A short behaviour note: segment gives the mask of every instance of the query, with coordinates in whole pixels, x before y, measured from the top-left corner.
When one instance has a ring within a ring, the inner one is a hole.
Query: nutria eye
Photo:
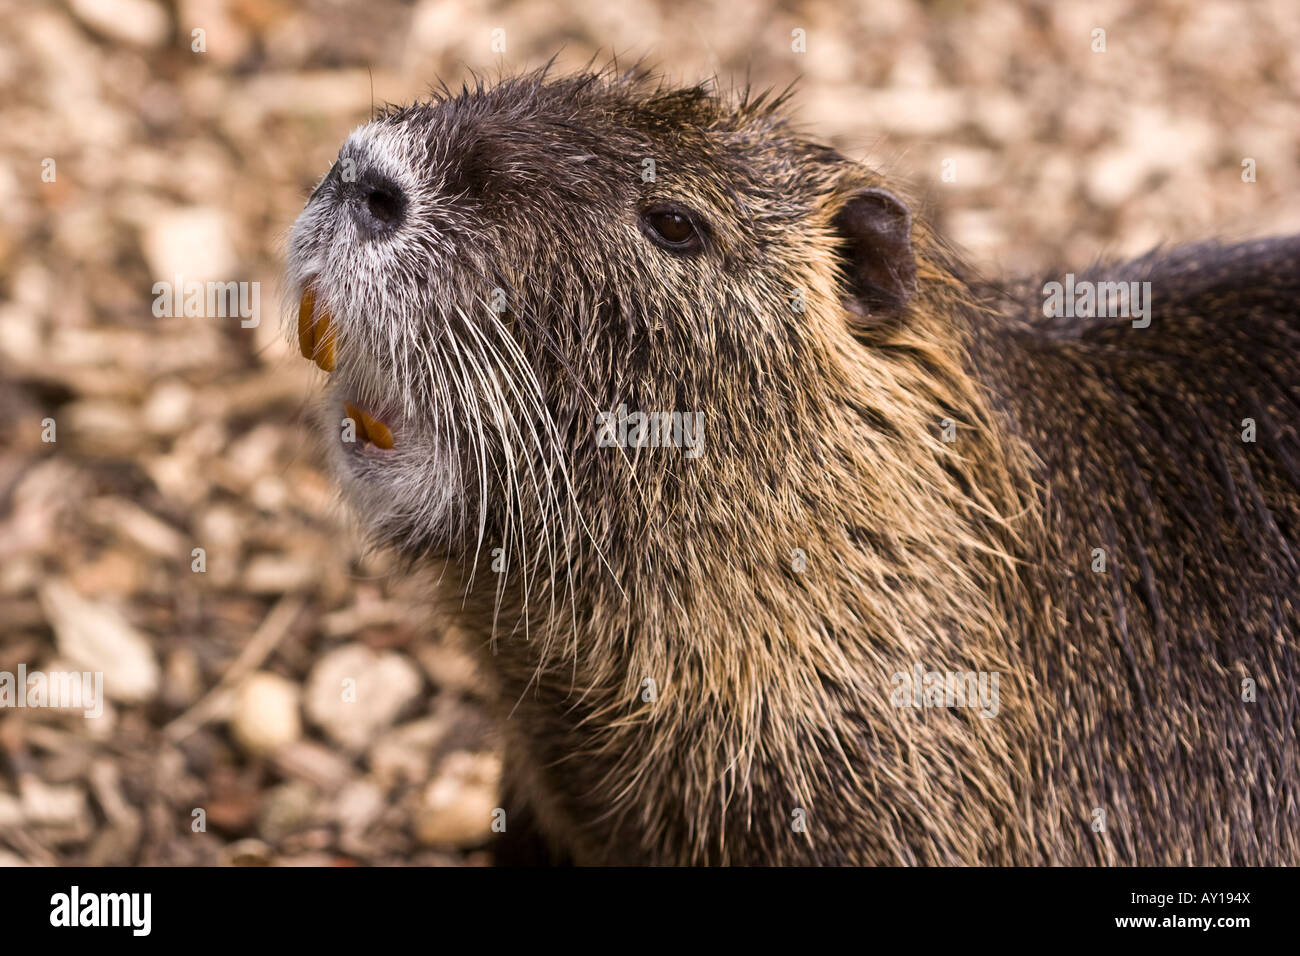
[[[688,211],[680,207],[664,205],[654,205],[642,212],[641,219],[642,231],[663,248],[676,252],[696,252],[702,247],[701,235],[693,217]]]

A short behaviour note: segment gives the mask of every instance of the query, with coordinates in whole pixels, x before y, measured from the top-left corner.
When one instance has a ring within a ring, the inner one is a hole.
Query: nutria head
[[[782,448],[806,427],[803,388],[834,391],[834,382],[818,381],[820,367],[865,359],[846,334],[882,328],[902,312],[915,284],[910,213],[867,169],[794,134],[781,114],[782,97],[721,97],[704,88],[666,89],[642,73],[585,75],[555,81],[537,73],[383,112],[350,136],[293,229],[290,268],[302,350],[333,373],[323,421],[345,489],[376,536],[410,553],[463,553],[480,544],[504,547],[508,557],[611,528],[600,514],[666,484],[697,481],[715,463],[749,461],[760,474],[768,457],[750,445]],[[703,415],[696,448],[657,450],[641,474],[629,466],[637,449],[600,448],[597,415],[620,408]],[[663,516],[647,515],[631,523],[637,534],[651,533]],[[356,442],[338,440],[345,416],[356,422]]]

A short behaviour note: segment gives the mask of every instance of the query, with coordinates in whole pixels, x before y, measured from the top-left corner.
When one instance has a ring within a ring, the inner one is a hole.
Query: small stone
[[[147,48],[160,46],[166,41],[170,32],[169,20],[165,9],[153,0],[71,0],[70,5],[74,14],[94,31],[106,37],[130,45]]]
[[[386,805],[384,793],[378,785],[366,780],[358,780],[350,783],[339,792],[335,805],[335,816],[340,828],[346,832],[359,834],[369,827],[382,814]]]
[[[156,214],[147,222],[143,239],[144,253],[155,282],[164,282],[173,287],[178,276],[184,285],[232,280],[237,263],[237,257],[232,244],[227,216],[221,209],[202,207],[185,207]],[[188,289],[173,289],[172,314],[183,315]],[[179,295],[181,301],[178,308],[174,298]],[[206,284],[203,304],[206,310]]]
[[[423,681],[419,671],[407,657],[395,652],[378,653],[360,644],[348,644],[325,655],[312,669],[306,689],[306,708],[308,716],[333,739],[348,748],[360,750],[373,741],[378,733],[390,726],[421,692]]]
[[[335,751],[309,740],[299,740],[277,750],[274,756],[274,762],[278,771],[287,777],[303,780],[324,791],[336,790],[349,780],[353,772],[350,764]]]
[[[416,814],[414,829],[419,842],[427,846],[450,847],[469,847],[485,843],[491,835],[494,813],[498,809],[501,766],[499,758],[491,754],[456,753],[447,757],[434,780],[426,787]]]
[[[272,855],[270,847],[262,841],[249,838],[228,845],[222,849],[219,858],[220,865],[231,866],[267,866],[271,863]]]
[[[174,381],[166,381],[154,388],[146,401],[142,411],[144,423],[151,432],[161,435],[171,435],[181,431],[194,420],[194,398],[192,390],[184,384]]]
[[[436,745],[446,737],[448,728],[443,720],[426,718],[393,728],[377,739],[371,749],[369,761],[372,772],[381,785],[390,786],[400,783],[419,784],[428,779],[431,761]]]
[[[318,582],[321,575],[321,564],[310,555],[286,554],[265,554],[256,556],[249,561],[242,580],[242,589],[253,594],[280,594],[310,591]]]
[[[148,639],[129,624],[110,604],[86,600],[63,581],[51,581],[39,590],[41,605],[55,632],[56,644],[61,654],[81,670],[103,674],[103,690],[106,697],[130,703],[145,701],[154,698],[160,683],[160,670]]]
[[[250,676],[239,688],[231,721],[231,730],[237,742],[252,754],[269,754],[298,739],[301,734],[298,687],[294,684],[276,674],[261,672]]]
[[[57,828],[71,828],[90,823],[90,816],[85,791],[78,785],[51,785],[33,778],[24,781],[21,788],[21,804],[23,816],[29,825]]]
[[[273,788],[264,796],[258,819],[260,836],[276,844],[288,835],[311,825],[314,821],[319,799],[318,792],[310,785],[301,781],[293,781]]]

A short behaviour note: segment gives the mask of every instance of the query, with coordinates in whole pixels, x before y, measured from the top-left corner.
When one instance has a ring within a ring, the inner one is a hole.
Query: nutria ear
[[[912,216],[899,197],[882,188],[866,188],[852,194],[833,218],[833,225],[842,240],[840,252],[848,286],[845,302],[846,307],[863,322],[864,327],[875,327],[898,316],[916,289],[916,268],[911,242]]]

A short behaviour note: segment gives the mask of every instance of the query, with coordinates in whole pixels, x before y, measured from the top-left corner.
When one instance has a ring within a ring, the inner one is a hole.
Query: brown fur
[[[1300,242],[1198,247],[1096,273],[1151,279],[1156,306],[1153,323],[1042,320],[1041,282],[1008,291],[978,282],[922,221],[910,230],[917,289],[899,311],[867,306],[850,290],[838,212],[881,177],[790,131],[777,103],[655,88],[640,77],[601,76],[549,81],[539,74],[386,114],[379,121],[437,139],[496,244],[458,283],[467,300],[485,297],[491,274],[510,277],[510,327],[536,373],[558,455],[539,464],[525,443],[491,448],[486,496],[465,480],[461,530],[435,541],[419,527],[384,535],[412,555],[443,554],[442,600],[479,647],[498,685],[510,777],[555,845],[582,863],[1078,864],[1296,862],[1300,857],[1296,606],[1300,444],[1296,436]],[[596,230],[623,217],[642,189],[708,212],[710,245],[695,259],[668,259],[633,236],[608,243]],[[702,410],[705,454],[691,461],[678,450],[596,448],[591,416],[624,402],[633,410]],[[1001,712],[894,707],[891,674],[923,669],[998,673]],[[519,491],[537,474],[569,489],[562,512]],[[658,155],[664,178],[651,188],[633,178],[639,155]],[[481,551],[501,543],[512,557],[505,575],[487,573]],[[545,173],[572,152],[592,153],[580,172]],[[443,334],[466,334],[464,312],[441,317]],[[1258,419],[1258,443],[1241,442],[1242,418]],[[1241,701],[1242,677],[1258,681],[1258,702]],[[1089,569],[1096,547],[1108,550],[1108,571]],[[957,423],[957,441],[941,440],[942,421]]]

